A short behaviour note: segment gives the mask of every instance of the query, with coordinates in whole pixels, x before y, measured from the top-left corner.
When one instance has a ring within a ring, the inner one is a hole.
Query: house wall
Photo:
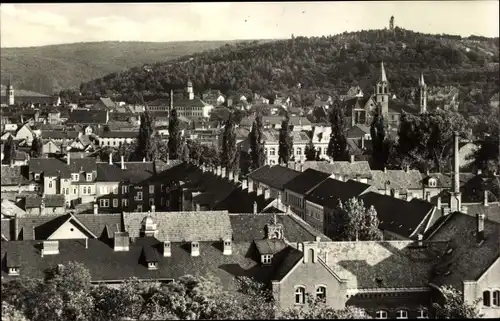
[[[306,200],[305,203],[305,221],[319,231],[322,232],[324,231],[324,210],[323,206],[314,203]]]
[[[471,303],[476,299],[483,298],[483,291],[490,291],[490,303],[493,303],[493,291],[500,290],[500,258],[497,259],[490,267],[482,276],[477,282],[464,282],[464,286],[463,290],[464,294],[464,301]],[[485,318],[500,318],[500,306],[493,306],[493,304],[489,307],[484,306],[482,300],[478,305]]]
[[[15,139],[17,140],[26,139],[27,144],[30,146],[33,140],[33,135],[31,131],[26,127],[28,126],[22,126],[16,134]]]
[[[113,146],[117,147],[124,143],[128,144],[132,143],[135,139],[136,138],[104,138],[100,137],[99,140],[99,145],[102,146]]]
[[[42,153],[44,154],[57,153],[61,151],[59,147],[54,143],[53,142],[49,142],[45,144],[44,144],[42,148]]]
[[[307,294],[308,293],[315,296],[317,286],[321,285],[326,287],[326,305],[335,309],[341,309],[345,307],[346,297],[346,285],[337,280],[326,268],[323,264],[316,260],[316,262],[312,262],[309,259],[307,263],[300,262],[295,268],[293,268],[289,275],[282,280],[279,284],[279,300],[281,309],[285,309],[300,306],[295,304],[295,290],[297,286],[304,286]]]
[[[44,176],[43,193],[46,194],[50,195],[59,194],[60,185],[59,182],[58,177],[54,176]]]
[[[298,215],[303,219],[305,219],[305,209],[303,196],[297,193],[295,193],[289,190],[285,189],[285,204],[289,206],[292,211]]]
[[[49,240],[73,239],[84,239],[88,238],[88,237],[87,233],[84,233],[80,227],[78,227],[70,221],[66,222],[57,229],[48,239]]]
[[[65,208],[63,207],[46,207],[43,209],[43,213],[40,212],[40,208],[38,207],[34,208],[30,208],[26,209],[26,213],[29,215],[61,215],[65,213]]]

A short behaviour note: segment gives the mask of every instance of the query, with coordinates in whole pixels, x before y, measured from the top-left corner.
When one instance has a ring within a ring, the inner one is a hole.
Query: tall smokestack
[[[170,107],[169,111],[171,111],[173,108],[173,90],[170,90]]]
[[[460,172],[459,149],[459,133],[455,131],[454,136],[454,164],[453,173],[452,192],[450,196],[450,212],[456,212],[461,210],[461,204],[460,181]]]

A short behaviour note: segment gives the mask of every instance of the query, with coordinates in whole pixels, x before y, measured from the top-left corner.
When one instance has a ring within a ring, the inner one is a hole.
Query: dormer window
[[[197,242],[191,242],[191,256],[199,256],[200,254],[199,243]]]
[[[429,188],[430,187],[435,187],[437,186],[437,182],[435,178],[430,178],[428,181]]]
[[[34,180],[36,181],[40,180],[40,174],[39,173],[35,173],[34,176]]]
[[[87,173],[86,176],[86,180],[88,181],[92,181],[92,174],[91,173]]]
[[[158,269],[158,263],[156,262],[149,262],[148,265],[148,270],[154,270]]]
[[[9,267],[8,271],[8,275],[14,276],[19,275],[19,268],[17,267]]]
[[[262,264],[267,265],[271,264],[272,259],[272,255],[268,254],[266,254],[261,256],[261,260]]]
[[[72,181],[76,182],[79,181],[79,174],[71,174],[71,177]]]

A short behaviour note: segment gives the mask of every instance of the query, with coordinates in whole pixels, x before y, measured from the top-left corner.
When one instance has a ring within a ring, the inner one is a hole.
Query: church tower
[[[390,20],[389,27],[391,31],[394,30],[394,16],[391,16]]]
[[[189,99],[189,100],[193,100],[194,98],[193,86],[191,81],[189,80],[187,84],[187,91]]]
[[[422,73],[419,79],[419,101],[420,113],[426,113],[427,111],[427,86],[425,83],[423,73]]]
[[[8,99],[8,105],[10,106],[14,105],[15,101],[14,93],[14,89],[11,83],[11,81],[9,81],[9,82],[6,89],[6,95]]]
[[[387,119],[389,107],[389,99],[390,95],[389,90],[389,86],[383,62],[381,64],[381,77],[376,86],[376,101],[381,107],[382,115]]]

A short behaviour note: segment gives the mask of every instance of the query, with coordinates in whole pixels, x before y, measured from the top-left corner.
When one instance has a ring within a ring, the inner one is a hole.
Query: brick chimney
[[[232,247],[231,240],[232,239],[228,238],[223,241],[223,255],[231,255],[232,253]]]
[[[253,208],[253,213],[256,214],[257,214],[258,210],[258,206],[256,201],[254,201]]]
[[[408,165],[406,165],[405,170],[406,173],[409,173],[410,169],[410,166]]]
[[[112,165],[113,163],[112,156],[112,152],[110,152],[108,156],[109,158],[109,165]]]
[[[98,213],[98,205],[99,204],[95,203],[93,205],[93,211],[94,215],[97,215]]]
[[[114,251],[128,251],[129,249],[129,244],[130,242],[129,237],[129,233],[127,232],[115,232],[114,235]]]
[[[354,163],[355,161],[355,155],[350,155],[350,163]]]
[[[485,238],[484,227],[485,215],[481,213],[477,213],[479,214],[476,214],[477,222],[477,242],[482,242]]]
[[[484,191],[483,200],[483,206],[487,207],[488,205],[489,207],[488,196],[488,190],[486,190]]]
[[[200,208],[200,204],[196,203],[198,204],[195,204],[195,210],[196,212],[200,212],[201,206]]]
[[[70,157],[70,152],[67,152],[66,158],[67,162],[67,165],[70,165],[71,160]]]
[[[124,170],[125,168],[124,160],[124,156],[121,156],[121,169]]]

